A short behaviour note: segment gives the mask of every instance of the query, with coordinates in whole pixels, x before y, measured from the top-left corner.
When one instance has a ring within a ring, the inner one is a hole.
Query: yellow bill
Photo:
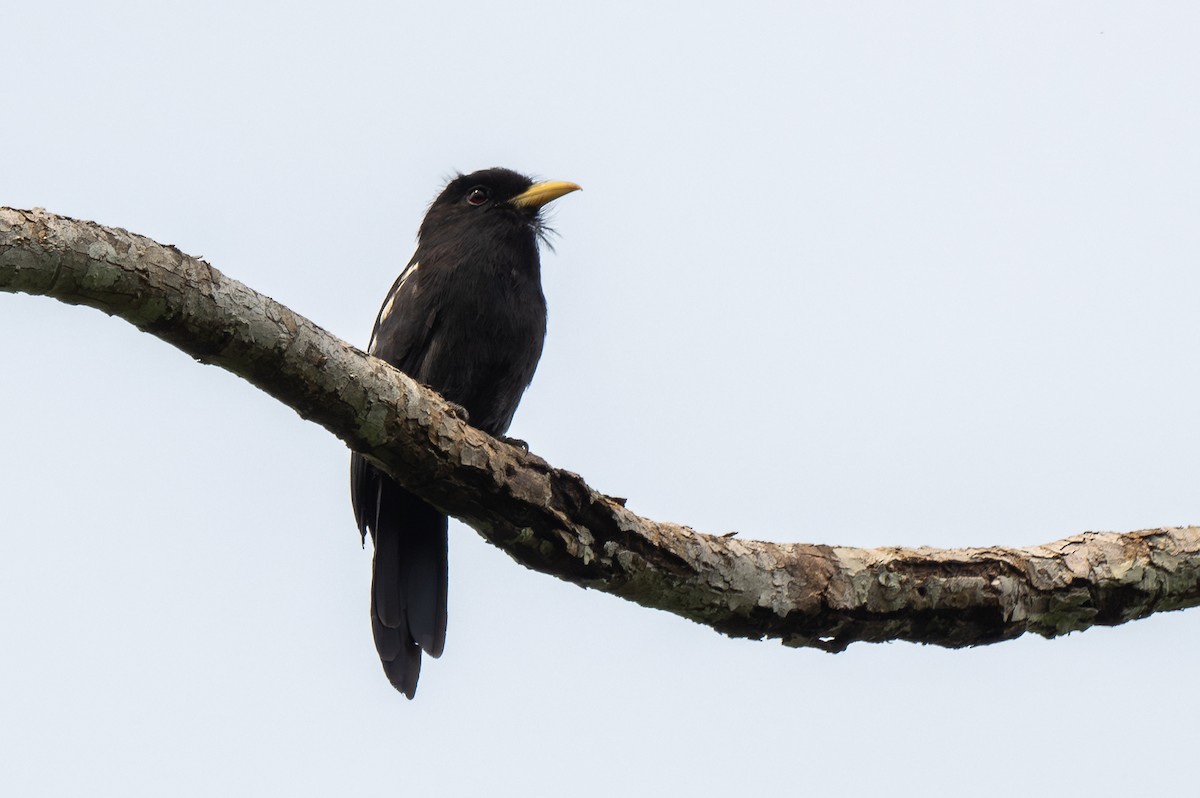
[[[552,201],[564,195],[582,189],[578,184],[562,181],[549,181],[534,184],[520,194],[510,200],[510,204],[520,207],[539,208]]]

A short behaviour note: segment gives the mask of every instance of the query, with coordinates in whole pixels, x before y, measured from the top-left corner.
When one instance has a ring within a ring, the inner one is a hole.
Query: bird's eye
[[[487,192],[484,188],[476,187],[470,191],[467,197],[467,202],[473,206],[479,206],[487,202],[489,197]]]

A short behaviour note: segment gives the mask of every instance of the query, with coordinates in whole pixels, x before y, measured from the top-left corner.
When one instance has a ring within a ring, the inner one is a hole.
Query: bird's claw
[[[499,439],[510,445],[521,449],[527,453],[529,450],[529,446],[527,442],[521,439],[514,438],[503,436]]]
[[[447,404],[452,415],[465,423],[469,423],[469,413],[465,407],[454,402],[447,401]]]

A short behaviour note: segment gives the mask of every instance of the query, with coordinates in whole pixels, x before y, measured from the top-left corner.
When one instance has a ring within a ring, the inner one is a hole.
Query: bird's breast
[[[437,291],[439,298],[432,303],[436,316],[416,378],[467,409],[472,424],[495,435],[506,430],[523,392],[532,379],[543,345],[546,329],[546,306],[539,282],[514,269],[459,268],[452,283]]]

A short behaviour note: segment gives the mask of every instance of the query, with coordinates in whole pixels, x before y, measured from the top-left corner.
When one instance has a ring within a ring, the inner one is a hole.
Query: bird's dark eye
[[[471,190],[467,196],[467,202],[473,206],[479,206],[488,201],[489,197],[488,193],[485,188],[477,187]]]

